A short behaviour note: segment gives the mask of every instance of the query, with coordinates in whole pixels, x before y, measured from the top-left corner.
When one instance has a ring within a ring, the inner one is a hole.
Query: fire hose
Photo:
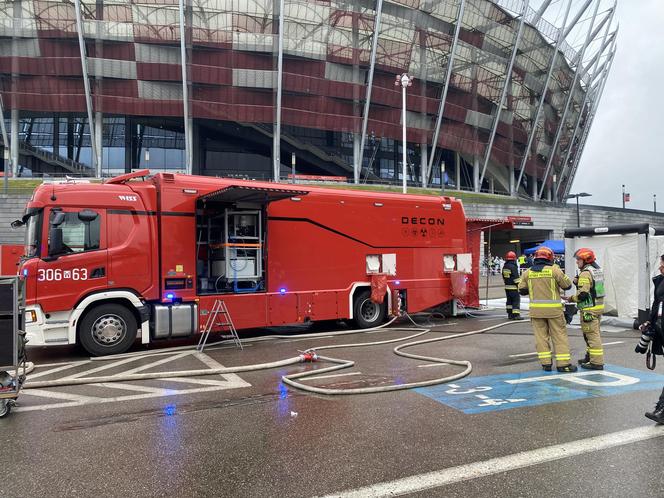
[[[331,389],[309,386],[295,380],[352,367],[356,363],[348,360],[323,356],[319,356],[317,352],[322,350],[380,345],[407,341],[431,332],[431,328],[386,328],[398,318],[396,317],[387,323],[376,328],[351,331],[327,332],[299,335],[298,338],[305,338],[363,333],[379,329],[394,331],[416,331],[415,334],[388,340],[353,344],[331,345],[307,349],[297,356],[273,362],[219,368],[118,375],[56,379],[36,382],[30,382],[29,376],[22,389],[33,389],[105,383],[219,375],[262,370],[281,367],[299,363],[319,360],[333,363],[333,366],[281,376],[284,383],[301,390],[323,394],[360,394],[393,391],[446,383],[467,376],[472,370],[472,364],[466,360],[454,360],[407,353],[401,350],[409,347],[478,334],[493,330],[511,323],[505,322],[478,330],[406,343],[394,348],[393,352],[399,356],[442,364],[465,366],[464,370],[458,374],[435,379],[411,383],[349,389]],[[281,338],[293,339],[293,335],[281,336],[268,336],[245,341],[251,342]],[[176,349],[192,349],[188,346],[184,348],[171,348],[169,353]],[[148,356],[144,352],[136,356]],[[115,359],[122,356],[118,355],[109,359]],[[167,354],[162,352],[156,352],[152,354]],[[414,323],[410,316],[405,315]]]

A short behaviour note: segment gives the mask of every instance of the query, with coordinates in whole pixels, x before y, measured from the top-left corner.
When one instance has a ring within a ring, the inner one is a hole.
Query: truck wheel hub
[[[124,322],[120,317],[112,315],[105,315],[96,320],[92,328],[93,337],[96,342],[102,345],[107,345],[114,344],[124,336],[126,328]]]
[[[373,322],[379,317],[380,309],[378,305],[369,299],[366,299],[361,305],[360,310],[362,318],[368,322]]]

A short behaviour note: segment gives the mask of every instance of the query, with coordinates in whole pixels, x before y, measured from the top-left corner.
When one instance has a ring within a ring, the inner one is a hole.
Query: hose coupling
[[[317,360],[318,356],[315,351],[305,351],[304,353],[300,354],[300,361],[303,362],[313,362]]]

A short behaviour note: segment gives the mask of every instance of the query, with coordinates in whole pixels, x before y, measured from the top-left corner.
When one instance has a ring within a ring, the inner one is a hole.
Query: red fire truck
[[[217,301],[223,301],[237,329],[241,329],[336,319],[352,319],[360,327],[379,326],[398,305],[411,313],[453,300],[451,276],[459,264],[470,266],[466,237],[466,220],[461,202],[450,197],[387,194],[163,173],[152,176],[145,169],[97,184],[73,182],[38,186],[17,225],[26,225],[26,249],[18,272],[25,279],[26,333],[32,345],[81,344],[92,356],[125,352],[139,336],[143,343],[201,333]]]

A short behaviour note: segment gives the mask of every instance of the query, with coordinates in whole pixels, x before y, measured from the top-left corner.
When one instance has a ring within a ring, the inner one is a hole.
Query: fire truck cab
[[[117,354],[128,350],[139,336],[143,343],[201,333],[216,301],[223,300],[237,329],[242,329],[334,319],[353,319],[359,327],[379,326],[398,305],[411,313],[453,300],[450,275],[461,265],[468,267],[463,206],[458,200],[446,197],[391,194],[162,173],[152,176],[145,170],[110,179],[103,184],[85,183],[44,184],[38,187],[17,225],[26,225],[26,245],[19,272],[25,280],[26,330],[31,345],[80,344],[92,355]]]

